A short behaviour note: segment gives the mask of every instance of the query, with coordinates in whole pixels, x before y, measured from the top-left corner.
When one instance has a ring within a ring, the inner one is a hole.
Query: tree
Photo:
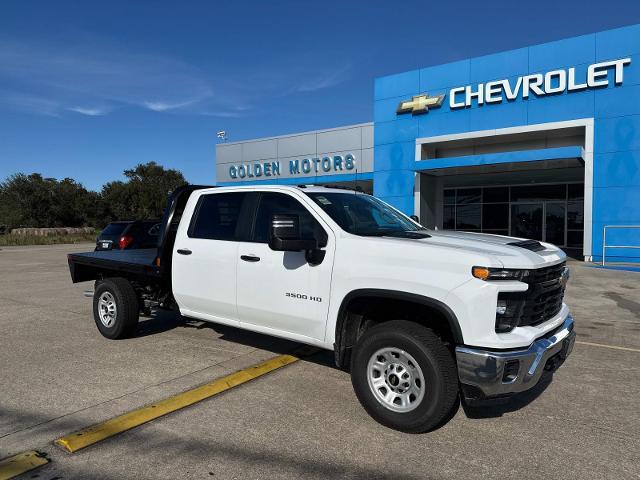
[[[168,195],[177,188],[188,183],[182,173],[174,169],[166,169],[154,162],[139,164],[135,168],[123,171],[127,181],[115,181],[107,183],[102,189],[101,196],[107,210],[107,216],[109,220],[123,220],[160,218],[166,205]]]
[[[70,227],[87,225],[89,218],[95,207],[95,192],[89,192],[82,185],[71,179],[67,178],[60,181],[52,178],[43,178],[41,174],[36,173],[28,175],[19,173],[11,176],[0,184],[0,224],[16,227]]]
[[[59,180],[44,177],[37,173],[26,175],[21,173],[10,176],[0,184],[0,225],[8,225],[12,227],[72,227],[87,226],[104,227],[109,221],[158,218],[162,215],[169,193],[177,188],[187,183],[181,172],[173,169],[166,169],[152,161],[124,171],[126,181],[115,181],[105,184],[100,193],[86,190],[81,184],[70,178]]]
[[[95,207],[94,200],[96,196],[94,192],[89,192],[80,184],[70,178],[66,178],[53,184],[52,204],[50,213],[51,219],[50,223],[57,227],[72,226],[82,226],[87,225]]]

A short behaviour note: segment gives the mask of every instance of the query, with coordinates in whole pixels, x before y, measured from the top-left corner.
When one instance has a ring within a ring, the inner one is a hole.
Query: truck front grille
[[[503,333],[510,331],[517,326],[534,326],[545,322],[557,315],[561,310],[565,289],[565,285],[562,279],[565,263],[529,271],[529,275],[522,281],[530,285],[526,292],[503,292],[498,295],[499,305],[503,307],[505,313],[496,315],[496,332]]]
[[[559,313],[561,309],[565,290],[565,286],[562,280],[562,276],[565,266],[564,262],[560,264],[530,271],[529,279],[525,280],[529,285],[529,289],[525,292],[525,296],[518,325],[523,326],[537,325],[550,319]]]

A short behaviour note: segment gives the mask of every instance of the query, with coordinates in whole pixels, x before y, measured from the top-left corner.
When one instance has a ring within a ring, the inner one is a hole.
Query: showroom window
[[[488,233],[500,235],[509,235],[546,241],[561,246],[579,248],[583,245],[584,184],[580,183],[570,184],[522,185],[493,187],[453,188],[443,190],[443,229]]]

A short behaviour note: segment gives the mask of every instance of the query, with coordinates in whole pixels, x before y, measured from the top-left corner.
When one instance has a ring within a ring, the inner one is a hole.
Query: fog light
[[[517,326],[524,303],[524,292],[501,292],[498,296],[496,304],[496,316],[495,331],[498,333],[506,333],[511,331]]]
[[[505,300],[498,300],[496,310],[496,314],[499,315],[503,315],[506,313],[507,309],[507,304]]]

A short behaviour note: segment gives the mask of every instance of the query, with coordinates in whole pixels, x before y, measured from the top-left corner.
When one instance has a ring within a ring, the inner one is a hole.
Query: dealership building
[[[471,231],[538,239],[560,245],[575,256],[596,262],[602,258],[603,230],[606,225],[607,260],[640,261],[640,250],[615,246],[640,246],[640,230],[627,227],[640,225],[640,25],[635,25],[386,76],[374,80],[373,122],[249,141],[220,143],[216,147],[216,172],[218,185],[255,184],[312,184],[359,187],[406,213],[418,215],[423,224],[431,228]]]

